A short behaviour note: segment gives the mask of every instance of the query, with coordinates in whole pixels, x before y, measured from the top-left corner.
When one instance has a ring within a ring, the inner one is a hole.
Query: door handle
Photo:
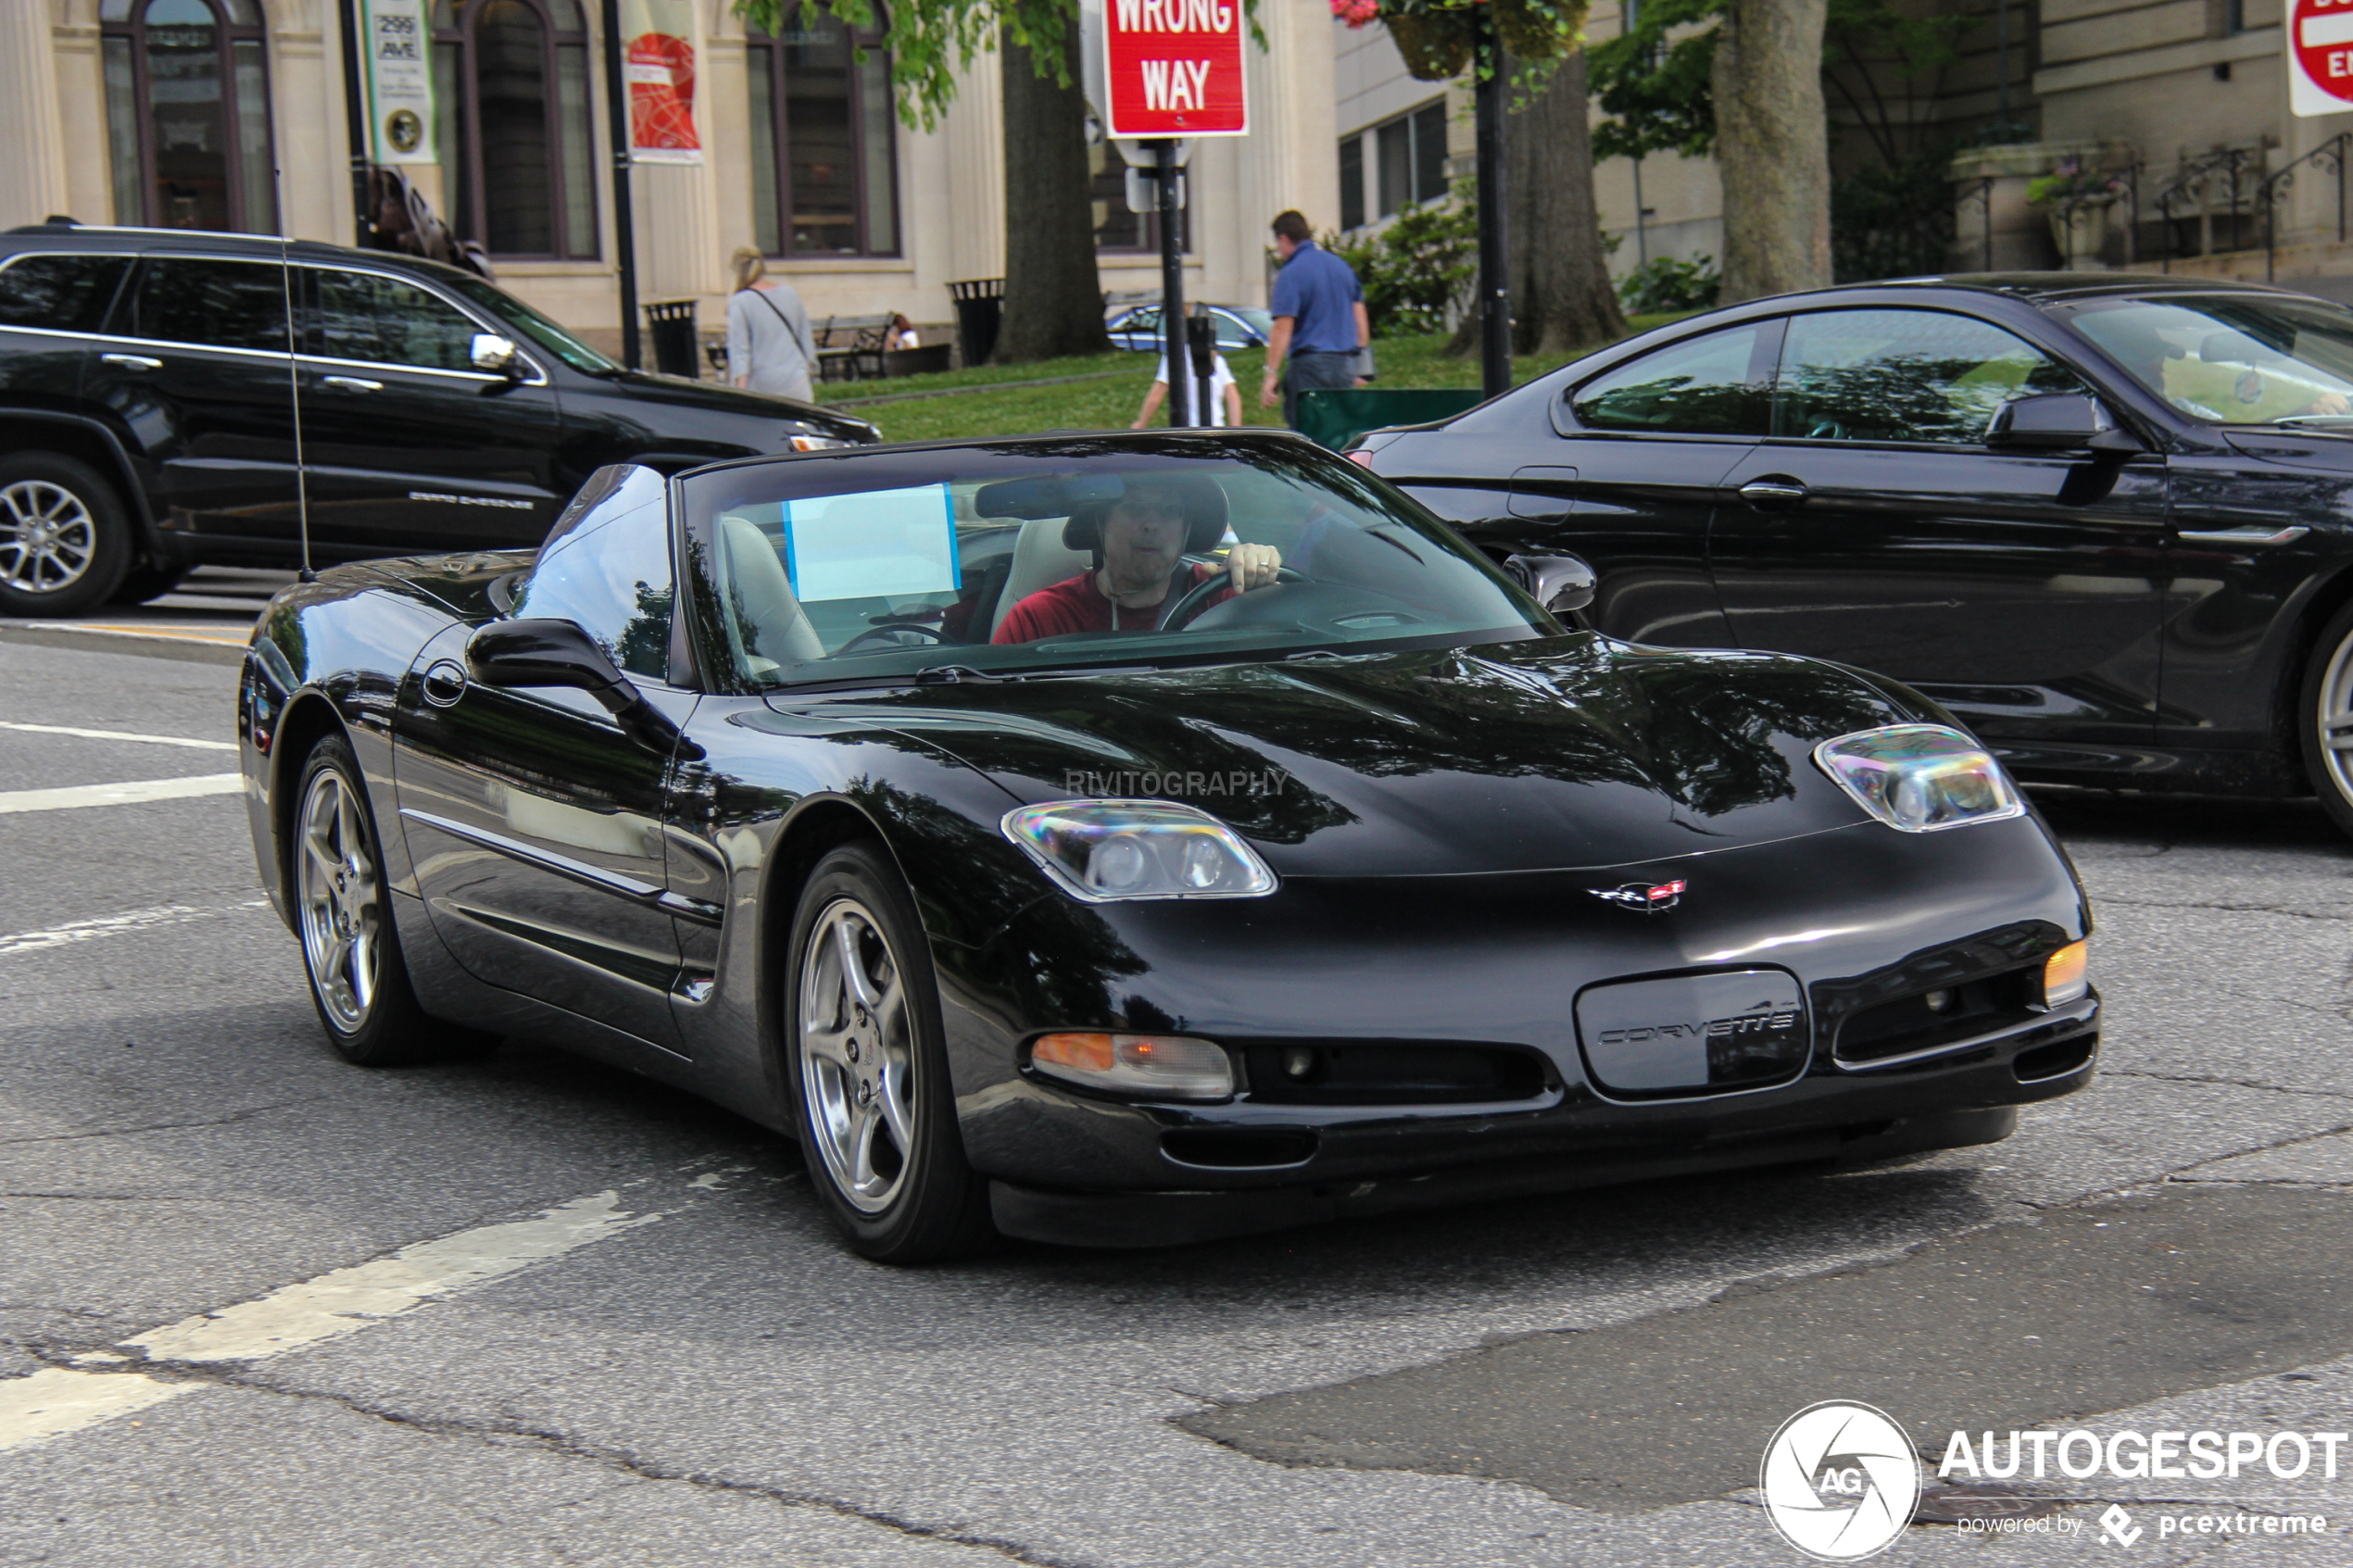
[[[321,378],[321,385],[344,391],[361,393],[381,390],[383,383],[376,381],[344,375],[329,374]]]
[[[1786,476],[1769,476],[1750,481],[1738,488],[1740,495],[1760,509],[1775,509],[1802,504],[1811,493],[1803,483]]]
[[[2241,546],[2274,546],[2292,543],[2308,533],[2310,529],[2302,525],[2291,525],[2275,529],[2259,524],[2239,528],[2221,530],[2182,530],[2176,535],[2181,542]]]
[[[148,371],[160,369],[163,363],[160,359],[139,355],[117,352],[109,352],[101,355],[101,362],[124,370],[137,371]]]
[[[468,671],[459,661],[446,659],[437,661],[427,669],[421,683],[421,695],[427,703],[438,708],[451,708],[464,696],[468,683]]]

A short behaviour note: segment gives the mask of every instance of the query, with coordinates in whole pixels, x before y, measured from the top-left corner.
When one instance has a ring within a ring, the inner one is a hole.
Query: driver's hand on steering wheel
[[[1272,583],[1281,564],[1280,553],[1271,546],[1252,544],[1239,544],[1231,547],[1225,558],[1225,570],[1229,576],[1234,593],[1241,593]]]

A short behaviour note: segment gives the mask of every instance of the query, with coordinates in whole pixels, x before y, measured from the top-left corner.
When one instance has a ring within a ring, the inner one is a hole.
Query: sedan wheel
[[[872,844],[852,842],[821,859],[802,892],[794,922],[784,1020],[799,1134],[808,1165],[833,1220],[856,1251],[879,1261],[912,1264],[976,1251],[992,1237],[986,1183],[966,1165],[958,1129],[928,947],[907,889],[885,853]]]
[[[0,459],[0,612],[23,615],[76,615],[103,603],[115,591],[129,564],[132,542],[122,507],[111,487],[86,465],[70,458],[42,453],[21,453]]]
[[[381,843],[355,756],[339,734],[319,742],[302,766],[287,854],[289,894],[316,1010],[335,1051],[354,1065],[381,1066],[470,1054],[492,1043],[490,1036],[427,1018],[411,987],[384,872]]]
[[[2353,835],[2353,606],[2347,606],[2324,628],[2307,668],[2300,706],[2300,738],[2309,776],[2325,810],[2341,830]]]

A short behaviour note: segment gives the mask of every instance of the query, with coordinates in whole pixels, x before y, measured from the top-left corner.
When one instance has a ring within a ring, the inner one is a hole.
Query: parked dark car
[[[1225,353],[1265,345],[1272,332],[1273,316],[1264,308],[1214,305],[1202,307],[1215,323],[1217,351]],[[1114,347],[1131,351],[1156,353],[1164,350],[1165,337],[1159,304],[1115,308],[1110,314],[1106,325]]]
[[[75,615],[107,601],[154,598],[195,564],[298,565],[305,511],[314,562],[535,544],[578,485],[600,466],[628,459],[669,471],[733,457],[875,440],[871,424],[806,404],[624,369],[473,273],[406,256],[248,236],[49,224],[0,235],[0,614]]]
[[[1795,658],[1637,647],[1560,624],[1592,578],[1559,558],[1494,567],[1390,487],[1288,432],[1047,436],[837,452],[661,474],[614,468],[593,480],[538,551],[340,567],[273,601],[245,659],[237,729],[262,883],[302,944],[316,1008],[333,1047],[363,1065],[446,1047],[463,1029],[535,1033],[699,1093],[800,1139],[817,1194],[858,1250],[905,1261],[974,1247],[991,1231],[1091,1246],[1164,1243],[1405,1208],[1772,1162],[1866,1159],[2003,1138],[2022,1105],[2078,1089],[2093,1073],[2100,1005],[2084,974],[2087,904],[2056,842],[1989,755],[1896,684]],[[1122,632],[1044,627],[1036,607],[1091,594],[1157,536],[1163,606]]]
[[[2292,293],[2212,280],[2077,273],[1920,280],[1780,296],[1698,316],[1610,347],[1444,423],[1361,437],[1355,452],[1491,551],[1568,549],[1600,574],[1591,624],[1641,643],[1787,650],[1881,671],[1935,699],[1990,741],[2021,778],[2152,790],[2319,796],[2337,823],[2353,831],[2353,310]]]

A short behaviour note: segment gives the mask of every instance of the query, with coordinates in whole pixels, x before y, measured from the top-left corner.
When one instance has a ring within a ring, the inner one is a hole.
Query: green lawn
[[[822,400],[855,404],[862,398],[952,387],[985,386],[991,390],[847,408],[878,425],[886,441],[915,441],[1021,433],[1048,430],[1124,428],[1133,421],[1147,391],[1154,359],[1142,352],[1116,352],[1006,367],[989,366],[889,381],[826,383]],[[1381,388],[1470,388],[1480,384],[1477,358],[1450,358],[1443,354],[1446,334],[1379,340],[1376,346]],[[1264,366],[1264,351],[1247,350],[1227,357],[1242,388],[1245,418],[1251,424],[1280,424],[1279,409],[1260,408],[1257,395]],[[1516,384],[1555,369],[1558,361],[1522,356],[1514,362]],[[1663,314],[1635,318],[1629,324],[1638,332],[1680,318]],[[1040,381],[1104,371],[1124,372],[1103,379],[1039,385]]]

